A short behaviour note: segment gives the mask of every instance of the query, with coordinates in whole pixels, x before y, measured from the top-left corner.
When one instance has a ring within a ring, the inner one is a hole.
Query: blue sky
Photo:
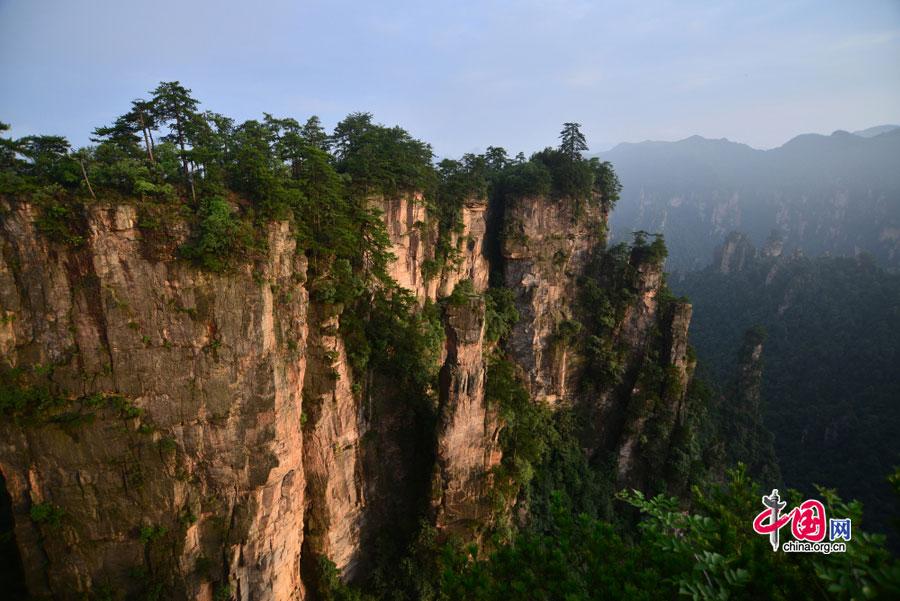
[[[538,0],[501,1],[475,0],[404,2],[172,0],[0,0],[0,120],[13,124],[13,134],[59,133],[83,145],[93,127],[109,122],[159,81],[177,79],[192,89],[205,107],[241,119],[258,117],[263,112],[302,118],[318,113],[328,127],[353,110],[371,111],[381,123],[401,125],[433,145],[437,154],[449,157],[495,144],[529,152],[554,143],[562,121],[581,121],[593,150],[602,150],[620,141],[673,140],[696,134],[733,139],[763,148],[777,146],[797,133],[859,129],[880,123],[900,123],[900,0],[815,1],[809,0],[705,2]]]

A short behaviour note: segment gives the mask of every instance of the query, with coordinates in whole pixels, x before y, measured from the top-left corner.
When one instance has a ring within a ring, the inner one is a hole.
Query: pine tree
[[[11,169],[16,165],[17,161],[16,156],[18,148],[16,141],[10,138],[0,137],[0,169]],[[6,123],[0,122],[0,133],[10,130],[10,126]]]
[[[580,130],[581,124],[572,122],[569,122],[564,124],[559,136],[561,141],[559,149],[571,160],[580,160],[582,157],[582,152],[588,150],[585,136]]]
[[[162,124],[169,126],[170,133],[163,139],[174,142],[179,149],[185,181],[190,185],[194,196],[193,183],[188,164],[189,159],[186,146],[190,143],[187,133],[189,124],[197,113],[198,101],[191,96],[191,91],[181,85],[177,80],[173,82],[161,82],[157,88],[152,91],[153,96],[151,102],[154,117]]]
[[[301,130],[301,135],[308,145],[321,150],[327,150],[328,137],[324,129],[318,116],[313,115],[305,123]]]

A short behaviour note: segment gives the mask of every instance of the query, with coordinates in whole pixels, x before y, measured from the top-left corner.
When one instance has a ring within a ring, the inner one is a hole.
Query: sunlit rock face
[[[9,419],[0,424],[0,468],[12,500],[16,537],[31,594],[73,599],[109,583],[131,595],[157,583],[182,598],[210,600],[227,589],[238,599],[293,601],[308,597],[321,559],[331,561],[345,581],[362,581],[378,561],[378,545],[385,532],[412,531],[425,518],[443,541],[451,537],[479,541],[502,509],[493,504],[494,468],[502,461],[500,411],[484,398],[489,355],[501,351],[516,364],[534,402],[555,407],[587,406],[584,451],[614,456],[620,481],[640,486],[652,472],[644,441],[649,419],[666,438],[683,418],[682,399],[694,365],[686,356],[690,305],[660,302],[662,266],[636,263],[633,299],[612,334],[628,349],[625,384],[586,395],[580,383],[585,364],[581,346],[559,344],[560,323],[580,319],[579,288],[593,258],[604,249],[607,214],[602,202],[579,203],[539,197],[505,203],[493,231],[488,226],[488,201],[472,197],[463,203],[458,231],[447,233],[453,254],[447,262],[434,260],[439,231],[420,194],[372,199],[384,222],[393,256],[388,273],[425,308],[436,302],[443,335],[429,407],[411,410],[398,383],[376,373],[355,373],[348,358],[354,349],[340,336],[342,307],[312,300],[307,289],[307,263],[287,222],[267,225],[265,252],[251,263],[220,274],[200,270],[177,256],[189,226],[175,219],[163,236],[138,227],[139,205],[99,203],[84,209],[80,247],[50,242],[34,226],[38,210],[26,202],[3,201],[0,231],[0,365],[5,373],[21,368],[27,384],[47,387],[64,401],[38,419]],[[492,269],[512,291],[520,317],[502,350],[486,340],[486,291]],[[646,399],[636,375],[650,360],[672,370],[676,383],[663,399],[663,413],[635,411]],[[445,300],[462,280],[471,280],[471,294],[450,302]],[[32,520],[33,507],[62,512],[60,519]],[[491,244],[500,251],[489,261]]]
[[[285,223],[268,229],[269,252],[265,259],[228,276],[202,273],[149,244],[135,227],[137,212],[135,206],[95,207],[85,214],[85,244],[78,249],[52,244],[34,230],[35,209],[27,204],[5,205],[0,242],[0,304],[14,317],[3,335],[3,367],[37,371],[59,396],[88,399],[71,403],[38,424],[4,420],[0,464],[13,502],[17,538],[31,594],[68,598],[110,582],[129,592],[142,586],[132,575],[141,568],[187,598],[211,598],[215,585],[228,582],[237,591],[253,591],[256,599],[299,599],[304,594],[298,572],[303,529],[305,483],[301,421],[301,391],[306,371],[307,295],[303,286],[306,266]],[[36,505],[60,508],[64,515],[57,526],[32,521],[28,512]]]
[[[597,203],[581,204],[568,201],[540,197],[520,199],[507,205],[503,220],[503,256],[505,285],[515,291],[516,305],[522,319],[515,325],[509,341],[510,352],[526,373],[529,390],[536,399],[554,404],[566,398],[570,389],[566,351],[555,348],[554,341],[559,323],[574,316],[577,288],[576,283],[592,254],[601,245],[605,216]]]

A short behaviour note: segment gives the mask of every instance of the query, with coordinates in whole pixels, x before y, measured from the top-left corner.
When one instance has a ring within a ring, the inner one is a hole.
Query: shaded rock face
[[[688,355],[688,330],[692,309],[689,303],[674,302],[659,316],[660,338],[649,343],[658,345],[657,349],[647,348],[646,331],[642,332],[645,354],[632,360],[628,373],[638,373],[635,377],[626,379],[630,388],[627,394],[616,399],[618,410],[626,412],[617,441],[616,466],[619,485],[646,490],[650,485],[650,478],[664,475],[662,462],[667,460],[678,426],[684,426],[686,415],[685,395],[696,364]],[[645,379],[644,374],[655,366],[665,374],[663,380]],[[647,439],[652,432],[653,439]]]
[[[591,255],[601,243],[606,217],[596,203],[580,207],[565,199],[558,201],[542,198],[523,198],[507,206],[503,219],[503,237],[502,252],[505,285],[513,290],[520,317],[510,336],[509,351],[526,374],[528,388],[534,398],[553,404],[563,401],[569,396],[570,372],[567,368],[567,351],[558,349],[555,340],[559,326],[564,320],[573,318],[578,277],[582,274]]]
[[[63,397],[113,393],[127,399],[127,408],[82,408],[83,420],[52,419],[25,426],[8,419],[1,425],[0,466],[12,499],[18,541],[31,594],[68,598],[110,582],[130,592],[147,585],[147,579],[164,582],[186,597],[211,598],[215,583],[229,583],[239,598],[300,599],[304,593],[299,577],[305,482],[302,460],[301,389],[306,369],[307,304],[303,281],[306,260],[296,252],[286,224],[272,225],[268,232],[270,252],[266,260],[225,277],[203,273],[176,261],[146,261],[133,207],[95,208],[85,217],[89,233],[84,248],[73,249],[51,244],[34,230],[35,211],[27,205],[3,206],[0,303],[14,318],[2,337],[4,368],[42,366],[42,380]],[[29,511],[37,505],[59,507],[64,513],[58,525],[31,521]],[[131,576],[137,567],[147,575],[144,582]],[[281,302],[277,295],[291,294],[297,302]]]
[[[722,245],[717,248],[714,255],[713,268],[720,273],[725,274],[742,271],[746,265],[754,259],[756,254],[755,248],[747,236],[739,232],[731,232],[727,237]],[[773,247],[771,252],[781,253],[780,242],[777,248]]]
[[[647,490],[652,488],[651,479],[666,479],[665,466],[680,429],[686,427],[686,394],[696,363],[689,355],[688,334],[692,311],[690,303],[662,296],[664,284],[662,260],[648,257],[636,248],[628,258],[630,270],[629,299],[611,329],[609,346],[616,351],[614,360],[619,366],[620,377],[596,380],[591,387],[576,389],[573,401],[587,421],[582,433],[582,444],[595,462],[614,465],[617,485]]]
[[[309,551],[320,557],[329,557],[348,579],[355,576],[360,560],[360,536],[365,502],[360,454],[361,421],[360,404],[353,390],[353,380],[343,342],[338,335],[338,317],[327,307],[314,306],[307,351],[311,358],[303,387],[304,426],[303,455],[307,486],[305,503],[306,541]]]
[[[484,300],[477,296],[464,306],[446,306],[442,315],[446,337],[442,355],[434,438],[431,442],[430,490],[422,490],[433,523],[441,535],[473,536],[489,515],[488,493],[490,468],[500,462],[498,442],[500,425],[497,413],[486,406],[484,395],[485,364],[484,359]],[[391,272],[396,281],[414,293],[421,303],[449,296],[459,281],[471,280],[475,292],[484,292],[488,288],[489,266],[485,253],[487,230],[487,200],[470,198],[464,203],[461,213],[462,232],[449,232],[449,246],[456,250],[457,257],[433,273],[428,273],[427,262],[434,262],[438,232],[435,222],[428,222],[421,197],[404,197],[384,201],[383,210],[395,259]],[[397,476],[407,483],[407,490],[415,489],[423,468],[421,442],[410,436],[398,441],[389,432],[422,427],[422,419],[413,415],[405,405],[390,401],[397,393],[388,383],[381,383],[381,401],[371,412],[373,433],[368,462],[370,469],[370,488],[380,523],[401,524],[421,506],[422,498],[398,495]],[[373,536],[378,536],[378,525],[372,525]]]

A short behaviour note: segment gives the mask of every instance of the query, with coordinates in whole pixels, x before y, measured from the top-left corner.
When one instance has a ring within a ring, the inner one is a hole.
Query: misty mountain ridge
[[[658,140],[645,140],[638,142],[620,142],[609,150],[593,153],[594,155],[599,156],[619,151],[631,147],[663,147],[676,144],[693,145],[700,147],[719,144],[723,147],[742,147],[754,152],[766,152],[777,149],[761,149],[753,147],[748,144],[731,140],[727,137],[717,138],[709,138],[695,134],[679,140],[668,141]],[[900,125],[892,124],[884,124],[850,132],[842,129],[834,130],[831,134],[809,133],[798,134],[783,144],[782,147],[799,138],[810,136],[824,138],[844,134],[848,134],[863,138],[871,138],[900,129]]]
[[[624,143],[597,156],[613,163],[624,187],[621,200],[610,221],[614,239],[627,239],[629,231],[642,230],[664,233],[670,252],[669,269],[700,269],[727,232],[737,229],[745,232],[759,245],[775,230],[784,238],[786,248],[796,248],[809,255],[854,255],[867,251],[890,270],[900,268],[900,127],[883,125],[853,133],[839,130],[830,135],[800,134],[778,148],[763,151],[735,141],[694,136],[675,142]]]
[[[855,135],[866,138],[873,137],[896,129],[900,129],[900,125],[890,124],[886,124],[884,125],[875,126],[868,128],[851,132]]]

